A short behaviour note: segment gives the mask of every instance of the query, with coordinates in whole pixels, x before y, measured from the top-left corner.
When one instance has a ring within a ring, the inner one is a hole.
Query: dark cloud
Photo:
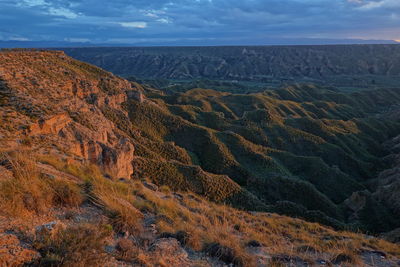
[[[178,43],[188,41],[210,44],[261,43],[265,40],[284,38],[292,39],[299,38],[323,38],[344,39],[353,38],[376,39],[400,39],[398,28],[400,20],[400,0],[244,0],[240,1],[224,0],[82,0],[0,0],[0,39],[7,40],[56,40],[102,42],[149,43],[173,40]]]

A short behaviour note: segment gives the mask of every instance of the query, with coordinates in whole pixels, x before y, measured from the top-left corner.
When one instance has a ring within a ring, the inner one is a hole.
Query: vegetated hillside
[[[256,94],[242,95],[199,89],[169,96],[157,90],[124,80],[93,66],[71,59],[61,52],[8,51],[0,53],[0,146],[1,150],[0,173],[0,263],[7,265],[31,261],[40,265],[87,266],[133,264],[176,266],[217,266],[221,263],[251,266],[274,264],[361,264],[396,264],[400,255],[399,246],[359,234],[342,232],[300,220],[261,212],[275,212],[322,223],[337,228],[358,228],[376,233],[386,232],[400,226],[394,214],[398,207],[386,204],[391,200],[382,198],[378,172],[390,166],[390,161],[380,160],[390,152],[382,143],[397,135],[399,128],[395,112],[400,95],[397,90],[389,89],[343,94],[332,89],[301,85]],[[251,213],[233,208],[260,212]],[[396,195],[396,186],[391,192]]]
[[[385,89],[352,94],[340,93],[331,89],[317,87],[310,85],[297,85],[263,93],[242,95],[217,92],[212,90],[196,89],[182,94],[168,95],[152,90],[147,93],[148,97],[156,101],[157,105],[146,106],[135,103],[128,104],[130,118],[133,124],[142,129],[143,135],[151,139],[173,142],[187,151],[194,162],[208,172],[227,175],[262,201],[268,205],[267,209],[320,222],[338,227],[351,226],[374,232],[384,232],[399,226],[399,221],[389,206],[384,206],[371,198],[371,204],[376,212],[369,215],[374,224],[364,222],[363,218],[351,215],[351,209],[343,202],[356,191],[373,190],[369,184],[378,176],[378,171],[388,167],[388,162],[382,159],[389,152],[380,144],[399,133],[399,124],[391,117],[386,118],[385,113],[399,102],[400,91],[396,89]],[[146,175],[152,176],[152,170],[147,170]],[[176,184],[169,179],[171,187]],[[168,182],[167,176],[164,182]],[[244,208],[255,208],[250,206]]]
[[[94,64],[112,72],[126,77],[133,76],[141,78],[159,78],[178,80],[185,80],[197,78],[203,78],[219,80],[259,81],[271,84],[286,82],[290,80],[312,80],[343,87],[372,87],[378,85],[393,86],[399,84],[398,76],[400,72],[400,45],[330,45],[328,46],[261,46],[239,47],[157,47],[107,48],[67,48],[63,49],[67,54],[77,59]]]

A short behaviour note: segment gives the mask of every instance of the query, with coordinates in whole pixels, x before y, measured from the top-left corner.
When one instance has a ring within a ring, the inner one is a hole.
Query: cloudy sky
[[[166,43],[187,44],[261,44],[276,40],[296,40],[309,38],[324,39],[357,39],[400,40],[400,0],[0,0],[0,40],[57,41],[126,44],[159,44]]]

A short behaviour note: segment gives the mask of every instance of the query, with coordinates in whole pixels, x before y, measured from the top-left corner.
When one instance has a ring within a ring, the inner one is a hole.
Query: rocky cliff
[[[15,144],[31,139],[38,140],[45,146],[38,148],[43,150],[53,147],[77,159],[99,164],[110,176],[118,178],[130,178],[133,173],[132,161],[134,152],[134,146],[124,134],[116,128],[112,122],[105,118],[101,111],[103,106],[118,108],[128,99],[128,94],[136,89],[131,87],[130,83],[109,73],[98,69],[90,65],[76,61],[68,57],[62,52],[20,52],[0,53],[0,72],[2,105],[0,111],[4,122],[1,132],[2,137],[7,139]]]
[[[33,145],[40,153],[59,154],[71,160],[99,165],[107,176],[114,179],[125,179],[147,177],[154,180],[167,178],[171,175],[179,176],[182,181],[175,186],[208,196],[214,200],[223,201],[234,196],[239,195],[250,202],[257,202],[256,198],[242,189],[227,176],[208,173],[192,164],[192,160],[186,151],[173,143],[158,142],[142,135],[144,130],[131,123],[130,118],[133,114],[128,107],[134,105],[146,107],[158,107],[157,103],[145,99],[142,85],[129,82],[91,65],[75,60],[58,51],[8,51],[0,53],[0,72],[1,88],[0,95],[2,104],[0,108],[4,123],[0,126],[1,144],[5,149],[23,144]],[[169,154],[176,154],[177,158],[164,158],[159,160],[149,155],[143,155],[142,149],[156,156],[158,148]],[[152,168],[166,171],[157,177]],[[171,166],[176,174],[170,173]],[[257,206],[264,206],[258,201]],[[145,114],[134,114],[139,117]],[[140,150],[135,154],[135,148]]]

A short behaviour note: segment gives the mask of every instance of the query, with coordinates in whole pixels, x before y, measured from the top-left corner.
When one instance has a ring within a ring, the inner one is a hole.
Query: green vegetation
[[[140,129],[142,136],[131,135],[137,143],[137,158],[135,164],[138,176],[147,177],[159,185],[168,185],[174,190],[188,190],[205,195],[216,201],[233,201],[237,197],[229,197],[235,184],[224,186],[211,183],[226,175],[243,188],[244,198],[240,197],[241,201],[254,200],[258,209],[283,211],[276,206],[277,201],[288,201],[294,205],[302,205],[307,211],[300,211],[296,216],[341,227],[345,224],[347,219],[341,203],[354,192],[365,190],[367,181],[375,177],[386,166],[380,159],[386,153],[380,144],[398,132],[400,124],[385,118],[385,112],[400,99],[400,95],[396,89],[386,89],[349,94],[313,85],[295,85],[276,90],[268,90],[262,93],[248,94],[234,94],[202,89],[196,89],[170,95],[151,89],[148,96],[153,103],[140,103],[131,100],[125,105],[130,118],[111,119],[121,128]],[[218,176],[204,180],[205,176],[194,174],[192,164],[198,165],[205,171]],[[234,205],[246,209],[252,206],[236,200]],[[380,98],[379,106],[374,99]],[[366,229],[373,230],[372,226]]]

